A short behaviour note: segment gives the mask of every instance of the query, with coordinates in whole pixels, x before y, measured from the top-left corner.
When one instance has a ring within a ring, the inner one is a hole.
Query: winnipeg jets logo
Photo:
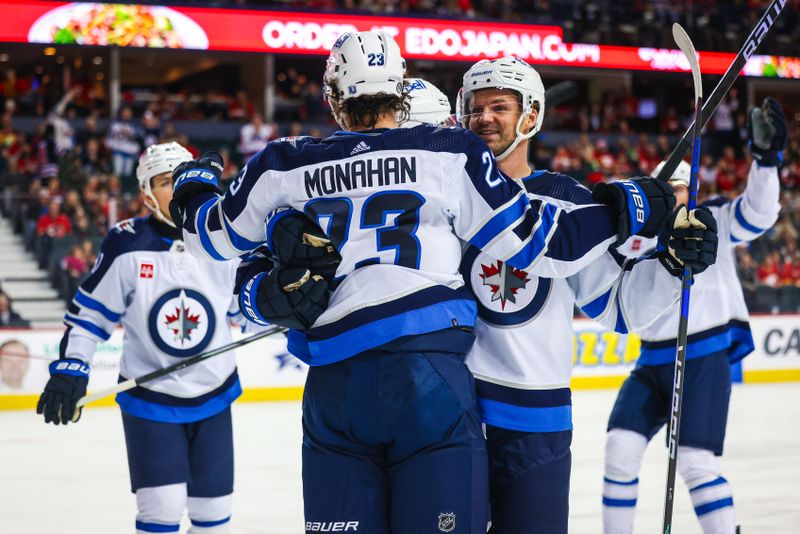
[[[148,325],[152,340],[158,349],[171,356],[178,357],[187,357],[202,352],[208,345],[214,336],[215,322],[214,310],[209,301],[201,292],[190,289],[173,289],[161,295],[156,301],[150,311]]]
[[[185,300],[181,299],[179,308],[175,308],[174,314],[167,314],[165,322],[167,326],[174,334],[176,339],[183,346],[186,340],[191,341],[191,335],[192,331],[197,329],[201,321],[200,314],[192,314],[190,309],[186,305]]]
[[[500,301],[501,309],[504,310],[507,302],[516,303],[516,295],[519,290],[525,288],[529,279],[526,272],[509,266],[505,263],[499,260],[487,266],[481,263],[482,274],[478,275],[483,279],[483,285],[489,287],[492,293],[491,302]]]

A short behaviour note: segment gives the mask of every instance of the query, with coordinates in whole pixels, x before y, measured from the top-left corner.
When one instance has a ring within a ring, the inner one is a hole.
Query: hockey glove
[[[262,325],[270,323],[296,330],[307,330],[327,308],[329,296],[329,282],[319,275],[311,275],[310,270],[300,267],[290,267],[278,266],[268,273],[264,272],[257,275],[244,284],[240,296],[240,309],[249,320]]]
[[[333,277],[342,258],[320,227],[303,214],[293,210],[280,211],[268,221],[268,245],[279,261],[282,266],[301,267],[311,270],[312,273],[321,275],[326,278]]]
[[[618,222],[617,240],[615,246],[621,245],[632,235],[637,235],[648,238],[659,235],[675,206],[675,197],[671,187],[667,182],[647,177],[638,177],[626,180],[609,183],[600,183],[595,186],[592,196],[596,202],[608,205],[617,214]]]
[[[89,372],[89,365],[81,360],[70,358],[53,361],[49,367],[50,377],[38,402],[36,410],[37,414],[43,414],[46,423],[62,424],[67,425],[70,421],[77,422],[80,418],[82,409],[76,409],[76,402],[86,394]]]
[[[170,205],[170,214],[174,223],[180,227],[184,220],[183,216],[187,206],[191,199],[203,193],[223,194],[218,184],[223,171],[224,163],[221,156],[215,152],[205,152],[199,159],[185,162],[176,167],[173,172],[173,195]]]
[[[692,276],[701,273],[716,261],[718,245],[717,224],[712,214],[707,208],[701,207],[690,212],[682,205],[672,213],[665,229],[660,236],[656,254],[663,266],[674,276],[682,278],[685,265],[691,269]]]
[[[786,118],[779,102],[771,97],[767,97],[761,108],[753,108],[748,115],[747,125],[748,137],[748,146],[752,156],[759,166],[770,167],[777,166],[783,162],[783,150],[786,144],[788,130]]]

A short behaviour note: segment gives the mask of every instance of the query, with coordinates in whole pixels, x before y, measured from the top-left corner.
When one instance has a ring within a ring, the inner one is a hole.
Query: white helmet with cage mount
[[[516,136],[514,142],[501,154],[496,156],[496,160],[501,160],[510,154],[522,140],[529,139],[535,135],[541,128],[544,116],[545,106],[545,90],[539,74],[533,67],[523,60],[514,56],[508,56],[493,60],[482,60],[474,64],[464,75],[462,88],[459,92],[457,103],[457,112],[459,120],[467,128],[473,98],[476,91],[483,89],[511,89],[520,95],[522,108],[522,113],[516,125]],[[535,126],[527,133],[520,131],[524,116],[535,109],[534,103],[538,103],[538,114]]]
[[[181,145],[175,142],[150,145],[140,157],[136,173],[139,186],[145,197],[144,204],[160,219],[170,225],[175,226],[167,215],[161,212],[155,197],[152,192],[151,181],[153,177],[166,173],[171,173],[179,164],[193,159],[191,153]]]

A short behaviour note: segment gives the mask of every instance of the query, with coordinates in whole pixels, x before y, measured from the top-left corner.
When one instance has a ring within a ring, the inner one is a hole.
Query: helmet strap
[[[174,222],[162,212],[152,192],[144,192],[144,205],[153,212],[154,216],[166,224],[173,228],[177,228]]]
[[[520,128],[521,128],[523,121],[527,115],[530,115],[530,111],[524,111],[520,115],[516,124],[515,129],[516,136],[513,142],[499,155],[494,158],[498,161],[501,161],[510,155],[522,141],[532,138],[538,131],[538,126],[534,125],[530,132],[526,133],[521,132]]]

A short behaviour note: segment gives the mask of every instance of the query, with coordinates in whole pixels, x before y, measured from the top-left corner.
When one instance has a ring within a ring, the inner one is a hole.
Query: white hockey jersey
[[[61,346],[62,357],[77,358],[91,364],[98,343],[107,340],[118,323],[124,327],[120,380],[129,379],[166,367],[186,358],[232,342],[229,320],[241,320],[242,316],[233,297],[233,287],[238,260],[221,263],[196,258],[187,252],[181,240],[172,241],[158,232],[155,220],[151,216],[119,222],[105,238],[92,273],[80,286],[65,316],[66,330]],[[115,398],[124,412],[150,420],[179,423],[196,421],[212,416],[225,408],[241,394],[234,353],[229,352],[119,394]]]
[[[735,246],[756,239],[774,224],[780,212],[780,182],[776,167],[760,167],[754,162],[749,170],[747,184],[743,193],[731,201],[721,197],[706,201],[702,205],[710,209],[718,225],[719,245],[716,263],[695,278],[691,293],[688,328],[687,359],[698,358],[722,351],[726,352],[731,363],[739,361],[755,349],[749,322],[749,316],[736,268]],[[671,363],[675,360],[680,303],[675,303],[662,319],[646,327],[635,329],[642,338],[642,347],[638,365],[659,365]],[[647,289],[643,281],[642,290]]]
[[[588,315],[610,329],[623,333],[644,327],[657,318],[680,297],[680,281],[666,271],[656,259],[622,261],[620,256],[606,253],[568,278],[543,278],[512,267],[469,245],[462,260],[461,271],[478,304],[478,319],[475,327],[476,341],[465,360],[476,380],[479,404],[484,422],[498,427],[531,432],[552,432],[572,429],[570,381],[573,361],[573,312],[576,304]],[[522,181],[531,199],[545,199],[568,211],[593,204],[590,191],[568,176],[546,171],[536,171]],[[629,288],[642,286],[659,289],[636,292]]]
[[[339,283],[326,310],[302,337],[306,348],[299,350],[294,342],[291,350],[312,366],[338,361],[405,336],[430,333],[449,328],[475,326],[476,307],[458,271],[461,254],[461,238],[516,267],[541,276],[568,276],[604,253],[616,234],[616,218],[609,208],[596,204],[567,212],[540,199],[530,201],[520,187],[499,173],[494,158],[480,139],[467,130],[422,126],[406,129],[376,130],[365,132],[338,132],[327,139],[295,138],[271,143],[251,159],[223,198],[208,194],[191,199],[183,234],[191,253],[214,259],[232,258],[259,246],[270,239],[271,225],[264,223],[268,213],[282,206],[301,211],[317,222],[343,256],[337,272]],[[242,297],[247,301],[247,286]]]

